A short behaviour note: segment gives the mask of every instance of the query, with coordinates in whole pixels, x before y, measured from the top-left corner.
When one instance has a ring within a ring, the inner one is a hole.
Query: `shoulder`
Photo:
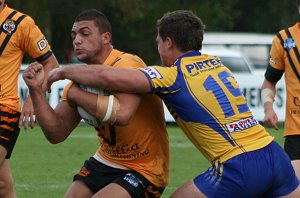
[[[144,61],[138,56],[130,53],[121,52],[118,57],[120,58],[120,61],[116,63],[116,67],[133,68],[137,68],[146,67],[146,65]]]
[[[6,6],[5,10],[8,14],[12,16],[12,17],[15,21],[20,20],[21,17],[22,19],[22,21],[26,21],[30,23],[34,23],[34,21],[32,17],[27,14],[16,9],[11,8],[8,6]]]
[[[14,9],[8,7],[7,10],[9,14],[8,17],[12,19],[13,20],[15,25],[18,25],[18,28],[32,28],[30,27],[35,26],[35,22],[33,18],[27,14],[24,13]]]
[[[30,27],[35,26],[35,22],[33,18],[30,16],[22,13],[20,17],[23,17],[22,23],[20,25],[27,27]]]

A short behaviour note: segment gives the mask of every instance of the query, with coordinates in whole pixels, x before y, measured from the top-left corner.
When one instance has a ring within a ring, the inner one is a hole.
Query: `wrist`
[[[272,106],[274,101],[275,93],[272,89],[268,88],[264,88],[263,90],[262,88],[261,95],[262,103],[265,107],[265,104],[271,103],[269,104]]]
[[[29,94],[32,96],[43,96],[45,93],[42,87],[36,87],[32,88],[33,87],[29,88]]]
[[[67,100],[74,103],[78,103],[77,102],[76,100],[79,95],[79,97],[83,94],[78,93],[78,91],[80,92],[81,90],[77,88],[79,87],[73,86],[72,86],[69,90],[67,94]]]
[[[267,103],[264,103],[264,113],[271,112],[269,111],[274,111],[273,108],[273,103],[269,102],[265,102]]]

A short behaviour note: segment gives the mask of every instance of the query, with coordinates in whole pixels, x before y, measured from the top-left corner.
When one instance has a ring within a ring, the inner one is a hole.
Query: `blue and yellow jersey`
[[[222,162],[244,152],[256,150],[262,148],[270,143],[274,138],[266,132],[266,131],[253,116],[237,83],[231,72],[227,67],[223,65],[218,57],[203,54],[195,51],[186,54],[178,59],[173,66],[169,67],[154,66],[141,69],[146,75],[149,80],[152,92],[160,96],[164,101],[177,123],[196,147],[197,147],[210,162],[217,161]]]

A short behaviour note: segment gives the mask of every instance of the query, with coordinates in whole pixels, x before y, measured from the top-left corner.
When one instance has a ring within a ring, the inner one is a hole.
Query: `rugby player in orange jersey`
[[[299,21],[300,13],[300,1],[297,0],[298,20],[294,25],[278,32],[274,38],[271,46],[269,64],[265,73],[265,79],[262,85],[262,99],[264,107],[265,116],[263,122],[266,127],[272,127],[278,130],[278,119],[273,107],[274,100],[276,92],[276,84],[285,73],[286,97],[286,107],[284,127],[284,136],[285,140],[284,145],[284,150],[286,151],[290,158],[295,171],[300,180],[300,104],[299,97],[300,87],[298,86],[300,79],[300,53],[299,55],[300,47],[300,19]]]
[[[20,129],[19,127],[24,123],[24,128],[28,129],[28,121],[30,121],[30,127],[33,128],[35,119],[32,104],[29,96],[21,109],[21,102],[18,95],[18,78],[24,53],[26,53],[37,61],[43,65],[46,73],[53,68],[58,66],[58,63],[50,48],[49,44],[40,30],[31,17],[9,7],[5,4],[5,0],[0,0],[0,55],[0,197],[8,198],[12,198],[16,196],[13,187],[13,180],[9,165],[9,160],[18,137]]]
[[[157,96],[149,94],[134,94],[112,93],[108,96],[99,96],[82,90],[74,83],[70,83],[64,91],[62,100],[54,110],[50,107],[41,89],[41,85],[44,74],[34,69],[40,64],[32,64],[23,74],[24,79],[28,86],[38,121],[45,135],[51,143],[58,143],[64,141],[78,124],[81,118],[77,110],[76,105],[83,107],[86,111],[102,120],[106,114],[110,115],[107,124],[95,128],[99,137],[99,149],[90,159],[86,160],[81,170],[74,176],[74,180],[65,197],[125,197],[160,197],[168,182],[169,172],[169,151],[168,136],[165,125],[162,102]],[[78,59],[87,64],[106,64],[113,68],[123,68],[127,67],[144,68],[146,64],[137,56],[122,52],[113,48],[111,26],[104,14],[96,10],[88,10],[79,14],[75,20],[71,33],[75,53]],[[114,102],[110,104],[110,97]]]

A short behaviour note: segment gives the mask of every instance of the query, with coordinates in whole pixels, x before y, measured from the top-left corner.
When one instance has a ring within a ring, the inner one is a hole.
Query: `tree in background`
[[[60,62],[69,62],[72,51],[72,44],[70,35],[70,31],[75,17],[78,13],[86,9],[94,8],[104,12],[111,21],[114,38],[114,45],[119,49],[134,53],[140,56],[148,63],[159,63],[159,57],[157,53],[155,40],[156,34],[156,20],[162,16],[164,12],[180,9],[188,9],[192,10],[200,16],[206,25],[206,32],[222,31],[223,32],[246,32],[273,33],[294,23],[296,19],[297,11],[295,4],[295,0],[289,0],[285,1],[279,0],[267,0],[263,1],[257,0],[248,1],[238,0],[166,0],[154,0],[150,1],[144,0],[103,0],[99,1],[95,0],[42,0],[18,1],[16,0],[12,1],[8,0],[7,3],[23,12],[30,14],[45,33]]]

